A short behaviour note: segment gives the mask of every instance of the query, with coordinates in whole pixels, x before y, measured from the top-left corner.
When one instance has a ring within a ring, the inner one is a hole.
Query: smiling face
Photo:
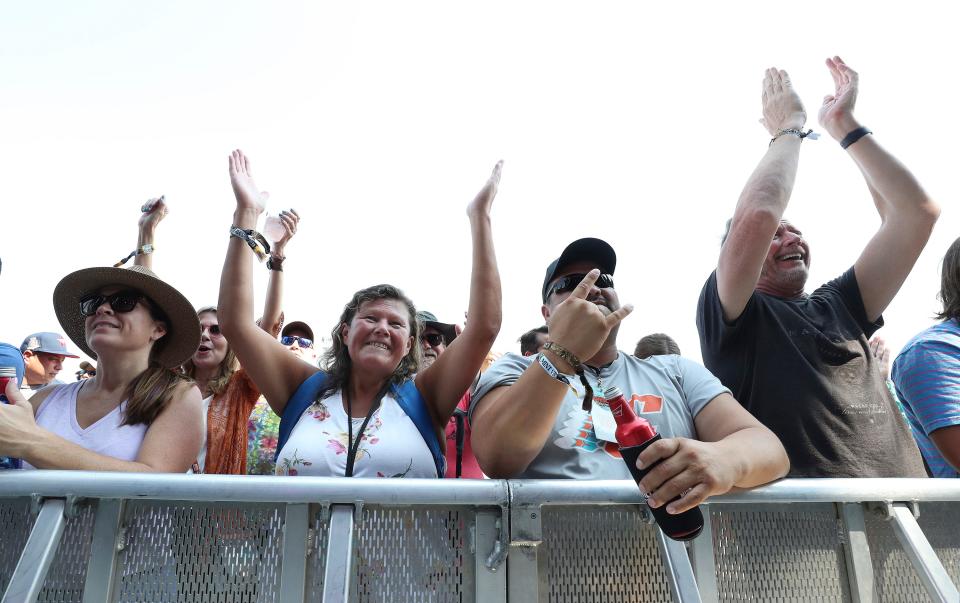
[[[349,323],[341,326],[340,332],[352,363],[356,369],[378,375],[388,376],[393,373],[402,360],[411,350],[413,343],[410,327],[410,317],[407,307],[402,301],[395,299],[377,299],[361,303],[356,313]]]
[[[191,359],[195,368],[203,370],[214,370],[223,362],[228,350],[227,340],[219,331],[219,324],[216,312],[203,312],[198,316],[202,330],[200,344]]]
[[[593,286],[585,299],[596,304],[604,315],[608,315],[620,308],[620,304],[616,291],[613,287],[603,288]],[[600,268],[597,264],[587,261],[578,261],[568,265],[558,272],[549,285],[548,291],[551,291],[556,281],[563,277],[574,274],[585,274],[595,268]],[[572,292],[567,291],[560,293],[551,293],[542,307],[543,317],[549,322],[549,317],[559,304],[568,298]]]
[[[802,237],[802,233],[788,221],[783,220],[778,227],[766,256],[756,288],[762,292],[786,298],[793,298],[802,295],[809,274],[810,258],[809,247]]]
[[[141,297],[130,312],[116,312],[107,301],[102,302],[93,315],[85,318],[85,335],[88,346],[99,355],[114,352],[140,352],[151,349],[155,343],[166,334],[166,325],[152,316],[147,306],[153,302]],[[125,289],[108,285],[95,293],[104,296],[109,296]]]

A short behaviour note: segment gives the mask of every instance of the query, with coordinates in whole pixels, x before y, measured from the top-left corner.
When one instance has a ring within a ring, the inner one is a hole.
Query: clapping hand
[[[766,70],[763,82],[762,100],[763,116],[760,120],[771,136],[776,136],[781,129],[802,129],[806,122],[806,114],[799,96],[793,88],[787,71],[770,68]]]
[[[844,63],[839,56],[826,59],[826,64],[832,76],[835,86],[834,93],[824,97],[819,113],[819,121],[822,127],[836,140],[841,140],[850,132],[858,127],[853,115],[858,92],[859,78],[858,73]]]
[[[489,216],[493,200],[496,196],[501,175],[503,160],[499,160],[494,167],[492,172],[488,180],[467,208],[467,212],[468,216],[473,217]]]
[[[250,161],[240,149],[233,151],[229,158],[229,171],[232,187],[236,198],[238,210],[252,210],[258,215],[264,211],[269,194],[265,191],[260,191],[253,181]]]

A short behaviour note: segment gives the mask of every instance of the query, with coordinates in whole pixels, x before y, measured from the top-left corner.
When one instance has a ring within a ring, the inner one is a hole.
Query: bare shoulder
[[[30,396],[28,400],[32,406],[35,415],[40,406],[52,393],[65,385],[61,384],[52,384],[54,385],[49,385],[37,391]]]

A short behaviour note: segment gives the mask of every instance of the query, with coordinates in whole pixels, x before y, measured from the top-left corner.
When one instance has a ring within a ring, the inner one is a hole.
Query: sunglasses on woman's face
[[[586,274],[571,274],[557,280],[551,288],[548,294],[549,295],[573,291],[586,276]],[[606,274],[600,274],[596,281],[594,286],[602,289],[609,288],[613,288],[614,284],[612,275]]]
[[[288,346],[292,345],[295,341],[298,342],[298,346],[301,348],[312,348],[314,343],[313,340],[305,337],[295,336],[284,336],[280,339],[283,346]]]
[[[421,341],[425,341],[432,347],[436,347],[446,342],[442,334],[435,333],[421,335]]]
[[[95,315],[98,308],[106,302],[114,312],[121,313],[127,313],[132,311],[143,298],[141,294],[135,291],[122,291],[109,295],[91,294],[80,299],[80,312],[82,316],[87,317]]]

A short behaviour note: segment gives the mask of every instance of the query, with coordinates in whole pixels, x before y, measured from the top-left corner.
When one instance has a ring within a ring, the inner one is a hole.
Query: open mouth
[[[785,254],[777,257],[777,260],[785,262],[794,261],[798,261],[802,262],[804,259],[804,255],[801,253],[792,253],[790,254]]]
[[[206,353],[212,351],[212,348],[208,346],[204,345],[200,345],[198,348],[197,353]]]
[[[385,343],[381,342],[369,342],[364,345],[376,348],[381,349],[388,352],[391,350],[390,346]]]

